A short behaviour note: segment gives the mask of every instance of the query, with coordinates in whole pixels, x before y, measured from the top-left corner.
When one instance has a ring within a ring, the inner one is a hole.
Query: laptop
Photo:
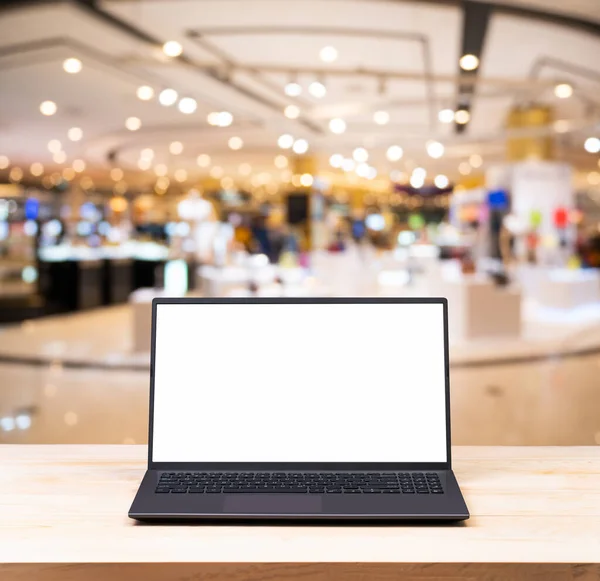
[[[451,461],[447,300],[442,298],[250,298],[231,299],[161,298],[153,300],[148,468],[128,514],[139,521],[335,522],[458,521],[470,516],[454,474]]]

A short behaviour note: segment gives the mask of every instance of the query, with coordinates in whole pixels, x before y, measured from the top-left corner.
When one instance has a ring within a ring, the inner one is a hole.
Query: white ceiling
[[[584,165],[596,162],[583,154],[582,141],[598,118],[600,66],[600,38],[573,28],[502,14],[492,16],[480,71],[482,83],[478,88],[468,132],[461,136],[436,120],[439,108],[454,106],[461,31],[461,10],[450,5],[382,0],[104,0],[101,9],[159,42],[178,39],[193,66],[174,60],[164,62],[157,47],[71,2],[7,10],[0,19],[0,153],[24,168],[36,160],[55,170],[46,145],[50,139],[60,139],[70,160],[85,158],[92,173],[109,169],[108,152],[116,151],[116,165],[149,181],[154,174],[140,172],[136,165],[140,150],[149,147],[156,151],[155,162],[167,163],[171,171],[184,167],[193,179],[207,172],[194,165],[197,154],[207,153],[232,176],[241,162],[249,161],[257,171],[272,171],[278,135],[286,133],[309,140],[311,150],[325,160],[336,151],[348,156],[357,145],[368,146],[372,160],[381,172],[392,169],[384,154],[390,143],[404,146],[407,160],[453,176],[467,152],[479,151],[490,160],[501,158],[504,120],[510,107],[526,97],[556,106],[558,118],[572,119],[583,130],[564,139],[563,155]],[[284,96],[283,86],[291,77],[286,71],[300,68],[308,71],[297,78],[305,88],[323,70],[375,70],[402,74],[403,78],[388,80],[382,93],[378,78],[357,74],[323,76],[329,92],[321,101],[305,95],[296,100]],[[198,101],[198,110],[191,115],[136,99],[135,90],[144,83],[158,90],[168,86]],[[600,3],[596,0],[570,0],[568,12],[600,21]],[[220,64],[223,56],[234,62],[231,84],[213,79],[201,67]],[[217,110],[231,111],[235,119],[233,126],[222,130],[206,124],[207,113]],[[550,85],[566,79],[577,87],[575,96],[565,102],[555,99]],[[565,12],[564,2],[553,0],[501,0],[506,4],[519,4]],[[425,153],[425,143],[432,138],[445,142],[448,151],[443,160],[431,161]],[[62,70],[63,59],[77,56],[83,63],[83,72],[71,76]],[[331,65],[319,61],[319,50],[327,44],[339,49],[339,59]],[[329,118],[343,116],[349,127],[340,137],[327,131]],[[285,105],[295,102],[302,108],[302,120],[288,120],[281,114]],[[58,114],[46,118],[39,113],[39,104],[49,98],[58,104]],[[380,108],[390,112],[391,122],[383,128],[372,123],[372,113]],[[71,126],[82,127],[85,138],[79,143],[69,143],[65,135]],[[144,125],[137,133],[125,130],[124,123],[128,116],[138,116]],[[231,153],[226,143],[233,134],[243,137],[244,149]],[[167,152],[170,141],[184,142],[184,153],[175,157]],[[550,81],[544,85],[530,77],[537,62],[551,63],[541,67],[538,79]],[[190,30],[201,34],[211,51],[189,36]],[[246,70],[249,65],[256,65],[257,75]],[[580,73],[588,72],[597,76],[593,81]],[[573,65],[587,70],[574,72]]]

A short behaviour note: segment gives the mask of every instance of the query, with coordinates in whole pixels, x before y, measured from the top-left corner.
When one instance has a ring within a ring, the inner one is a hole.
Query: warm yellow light
[[[197,165],[200,167],[207,167],[211,164],[211,159],[209,155],[205,154],[202,154],[197,157]]]
[[[236,136],[232,137],[228,140],[228,145],[230,149],[234,150],[238,150],[242,148],[243,146],[243,141],[240,137]]]
[[[53,139],[48,142],[48,147],[47,145],[48,150],[52,153],[56,153],[60,151],[61,151],[62,147],[61,143],[59,140]]]
[[[138,88],[136,92],[137,96],[140,100],[147,101],[153,98],[154,94],[154,89],[149,86],[146,85],[138,87]]]
[[[166,176],[168,169],[166,165],[164,164],[157,164],[154,168],[154,172],[156,176]]]
[[[209,173],[211,177],[215,179],[219,179],[223,177],[224,171],[222,167],[218,166],[213,166],[210,171]]]
[[[461,57],[459,63],[461,68],[466,71],[472,71],[478,68],[479,64],[479,59],[477,56],[470,54],[466,54]]]
[[[183,144],[179,141],[173,141],[169,146],[169,152],[173,155],[178,155],[182,153],[184,148],[183,149]]]
[[[63,68],[66,72],[71,74],[75,74],[79,73],[82,69],[82,63],[79,59],[75,58],[67,58],[63,63]]]
[[[131,131],[135,131],[139,130],[142,124],[142,123],[140,119],[136,117],[130,117],[126,119],[125,125],[127,129]]]
[[[62,164],[66,162],[66,157],[67,159],[66,153],[63,151],[58,151],[53,154],[53,161],[57,164]]]
[[[279,169],[283,169],[287,167],[288,165],[288,160],[286,156],[282,155],[277,155],[274,160],[274,165]]]
[[[11,169],[9,173],[9,179],[13,182],[20,182],[23,177],[23,170],[19,167],[16,166],[12,168]]]
[[[74,178],[76,174],[75,170],[72,168],[68,167],[63,169],[62,174],[65,180],[69,181],[73,179],[75,179]]]
[[[462,109],[455,112],[455,120],[457,124],[465,125],[465,124],[469,123],[471,116],[469,112],[469,111]]]
[[[566,99],[570,98],[573,94],[573,88],[571,84],[566,83],[562,83],[555,86],[554,91],[555,96],[560,99]]]
[[[180,43],[176,41],[171,40],[164,43],[162,49],[163,53],[167,56],[172,57],[176,57],[182,55],[183,49]]]
[[[122,169],[118,168],[112,168],[110,172],[110,177],[115,181],[119,181],[123,179],[124,173]]]
[[[42,175],[44,171],[44,167],[41,163],[37,162],[35,162],[31,164],[30,169],[30,173],[34,176],[38,177]]]
[[[86,164],[84,160],[80,159],[75,159],[73,162],[72,166],[75,172],[80,173],[84,171],[86,167]]]
[[[313,183],[314,180],[312,175],[307,173],[300,175],[300,185],[304,186],[305,187],[310,187]]]
[[[188,177],[188,172],[184,169],[177,169],[174,174],[174,176],[175,180],[181,183],[185,182],[186,181]]]
[[[55,102],[51,101],[45,101],[41,103],[40,108],[39,108],[41,113],[46,116],[50,116],[54,115],[57,111],[57,106]]]
[[[478,154],[472,154],[469,159],[469,164],[474,168],[479,168],[483,165],[483,161],[482,157]]]

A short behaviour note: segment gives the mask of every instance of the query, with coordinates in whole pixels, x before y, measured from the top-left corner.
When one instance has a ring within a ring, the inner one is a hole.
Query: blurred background
[[[0,6],[0,443],[146,443],[147,435],[150,302],[155,296],[447,296],[450,304],[453,436],[457,445],[600,445],[600,3],[596,0],[147,0],[1,1]],[[235,365],[235,347],[253,340],[252,331],[223,320],[231,328],[231,362]],[[357,330],[356,347],[379,338]],[[202,353],[198,353],[198,375],[202,376]]]

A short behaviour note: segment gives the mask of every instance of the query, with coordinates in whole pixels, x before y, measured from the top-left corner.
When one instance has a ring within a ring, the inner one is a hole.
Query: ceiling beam
[[[232,80],[229,75],[222,75],[217,71],[211,69],[198,67],[195,62],[185,55],[181,55],[172,60],[182,64],[198,73],[226,86],[241,95],[259,104],[279,113],[283,113],[280,104],[241,85]],[[122,31],[131,37],[156,47],[162,46],[163,40],[150,35],[138,27],[128,23],[101,8],[97,0],[73,0],[76,4],[107,24]],[[299,119],[298,122],[314,134],[320,134],[324,132],[321,127],[305,119]]]
[[[476,89],[476,82],[481,64],[485,41],[492,9],[489,5],[469,0],[465,0],[462,4],[463,13],[461,39],[460,58],[464,55],[473,55],[479,59],[479,65],[475,70],[465,71],[457,63],[459,79],[457,90],[457,101],[455,110],[465,110],[470,113]],[[466,131],[468,124],[461,124],[455,123],[455,133],[460,134]]]

